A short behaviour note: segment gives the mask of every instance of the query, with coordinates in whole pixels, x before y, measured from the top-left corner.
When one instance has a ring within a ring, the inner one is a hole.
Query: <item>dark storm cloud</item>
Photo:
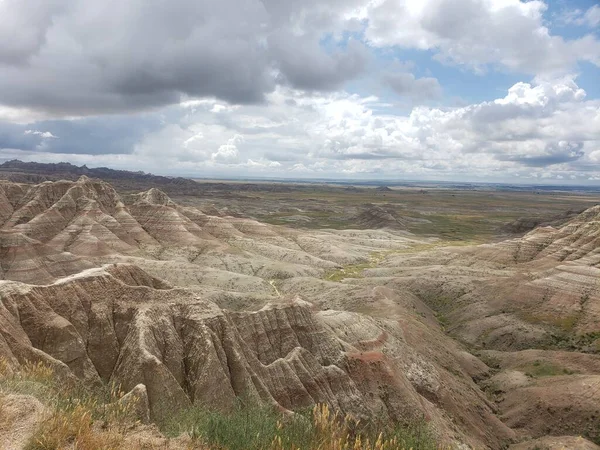
[[[320,36],[336,20],[332,10],[311,5],[319,13],[304,15],[301,23],[294,23],[306,2],[243,0],[200,1],[196,0],[150,0],[108,1],[35,0],[36,5],[18,0],[3,0],[0,7],[0,104],[30,108],[65,115],[88,115],[148,109],[178,102],[182,95],[197,97],[216,97],[235,104],[259,103],[277,84],[277,70],[291,86],[312,90],[334,89],[363,70],[367,50],[357,43],[350,43],[346,50],[327,53],[318,44]],[[311,38],[281,37],[280,32],[294,26],[306,29]]]
[[[200,2],[191,0],[161,1],[95,2],[86,0],[78,2],[63,1],[62,12],[49,19],[36,21],[43,39],[28,39],[23,45],[26,64],[0,66],[0,103],[36,108],[58,113],[87,114],[142,109],[177,102],[182,94],[193,96],[215,96],[234,103],[260,102],[264,94],[274,88],[269,69],[269,56],[260,41],[264,36],[260,24],[267,19],[266,12],[258,1],[241,1]],[[33,14],[25,1],[5,0],[0,9],[21,11],[21,15]],[[12,40],[0,44],[0,56],[12,47]],[[2,21],[0,28],[8,26]],[[52,11],[45,11],[49,17]]]

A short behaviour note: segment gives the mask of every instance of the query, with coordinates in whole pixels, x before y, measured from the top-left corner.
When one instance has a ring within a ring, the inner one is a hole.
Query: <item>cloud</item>
[[[46,34],[53,23],[55,17],[63,11],[67,3],[59,0],[31,0],[25,5],[17,0],[2,0],[0,4],[0,16],[2,20],[0,26],[0,58],[0,64],[21,65],[27,64],[33,56],[37,54],[46,42]]]
[[[10,149],[31,150],[35,150],[37,146],[41,144],[43,138],[37,134],[32,133],[28,133],[24,126],[7,122],[0,121],[0,149]]]
[[[572,24],[580,26],[587,26],[591,28],[597,27],[600,23],[600,5],[593,5],[585,11],[578,9],[567,11],[563,11],[559,19],[563,22],[567,24]]]
[[[223,0],[218,2],[201,2],[194,0],[174,0],[170,2],[149,2],[142,0],[109,0],[102,2],[91,0],[32,0],[36,3],[5,0],[0,3],[0,101],[5,107],[34,109],[56,116],[77,116],[147,110],[178,103],[182,97],[215,97],[231,104],[261,103],[280,81],[308,90],[329,90],[338,88],[346,81],[361,73],[365,66],[367,51],[364,45],[336,34],[333,51],[326,51],[319,43],[326,34],[342,30],[336,8],[352,7],[353,1],[321,3],[310,0],[300,1]]]
[[[93,117],[74,120],[47,120],[34,122],[27,124],[17,124],[5,121],[0,121],[0,149],[7,149],[36,150],[40,152],[53,153],[90,155],[131,153],[135,145],[144,134],[160,125],[160,116],[139,115],[137,116],[121,116]]]
[[[571,76],[555,79],[535,79],[530,83],[518,82],[497,99],[458,107],[438,107],[416,106],[407,114],[399,115],[385,103],[372,96],[365,97],[339,92],[330,93],[306,92],[281,86],[266,96],[265,104],[249,105],[221,109],[219,99],[185,103],[156,114],[119,117],[114,116],[64,121],[44,121],[23,125],[0,123],[0,148],[9,148],[11,157],[52,161],[66,159],[75,162],[165,173],[204,176],[237,175],[285,176],[290,173],[307,177],[382,177],[461,180],[505,180],[518,174],[523,179],[551,179],[560,175],[564,179],[587,180],[600,174],[600,100],[589,100]],[[61,139],[42,138],[48,132]]]
[[[328,54],[321,50],[318,40],[318,36],[308,37],[296,37],[287,31],[283,31],[273,35],[269,39],[270,46],[277,61],[282,76],[291,86],[308,90],[333,90],[340,87],[343,83],[354,78],[365,70],[368,59],[368,51],[364,45],[354,40],[350,40],[345,51],[338,51]]]
[[[269,56],[262,43],[265,36],[260,24],[267,19],[267,12],[258,0],[233,1],[227,0],[218,3],[177,0],[173,2],[145,2],[141,0],[96,2],[88,0],[78,2],[55,0],[56,8],[41,8],[37,14],[28,4],[14,0],[5,0],[1,5],[27,19],[36,14],[42,16],[30,24],[32,38],[27,38],[22,54],[27,64],[0,67],[1,102],[8,105],[41,109],[60,114],[80,115],[151,108],[178,102],[182,94],[193,96],[216,96],[236,104],[261,101],[265,92],[271,91],[275,82],[270,74]],[[17,36],[22,35],[4,20],[0,24],[0,35],[15,32]],[[11,38],[0,42],[0,55],[7,53],[13,46]]]
[[[592,69],[585,62],[600,65],[600,43],[594,30],[578,29],[576,38],[553,34],[545,2],[537,0],[226,0],[216,2],[191,0],[155,1],[30,0],[0,0],[0,33],[0,147],[3,155],[50,161],[65,159],[76,162],[181,174],[261,174],[311,176],[397,176],[417,178],[500,178],[509,176],[594,178],[599,175],[600,147],[600,101],[587,98],[573,73]],[[458,88],[449,77],[457,73],[426,62],[429,58],[482,74],[498,70],[519,75],[494,77],[489,83],[495,87],[503,79],[526,79],[515,83],[502,94],[490,90],[486,101],[445,105],[441,94]],[[564,17],[572,24],[596,28],[600,9],[596,6]],[[397,63],[406,56],[417,63]],[[396,102],[395,94],[410,101]]]
[[[594,5],[588,9],[584,15],[583,19],[586,24],[590,27],[595,27],[600,25],[600,5]]]
[[[547,4],[538,0],[524,2],[519,0],[377,0],[367,4],[356,16],[367,22],[365,34],[369,43],[378,47],[396,46],[437,52],[437,58],[445,62],[462,65],[481,72],[487,70],[490,66],[512,71],[535,74],[548,73],[563,73],[572,69],[580,59],[600,66],[600,42],[593,34],[570,40],[552,34],[545,24],[543,16]]]
[[[540,75],[572,72],[580,60],[600,65],[600,43],[593,33],[574,39],[568,39],[552,34],[543,18],[547,6],[542,1],[498,0],[222,0],[218,2],[119,0],[94,1],[90,0],[2,0],[0,7],[0,118],[20,120],[156,111],[184,100],[219,99],[221,106],[261,104],[280,86],[312,92],[329,92],[341,89],[349,82],[368,73],[370,61],[383,49],[418,49],[430,51],[441,61],[481,72],[497,68]],[[431,98],[439,91],[432,77],[411,80],[408,74],[388,74],[385,82],[403,95]],[[599,8],[591,7],[578,19],[590,25],[597,24]]]
[[[36,130],[25,130],[24,134],[27,135],[34,135],[39,136],[44,139],[57,139],[58,137],[53,135],[51,132],[47,131],[44,132]]]
[[[523,177],[574,177],[585,180],[600,173],[600,101],[587,99],[572,77],[551,80],[538,79],[531,83],[516,83],[497,99],[454,108],[415,107],[406,115],[396,115],[376,98],[341,93],[313,94],[282,87],[267,96],[266,105],[246,105],[225,111],[214,112],[219,100],[181,105],[178,116],[173,110],[163,128],[144,134],[130,155],[133,167],[145,163],[144,170],[162,172],[168,165],[173,173],[194,174],[206,172],[231,175],[255,174],[281,176],[294,172],[299,176],[356,176],[363,177],[390,176],[406,178],[457,179],[505,179],[518,172]]]
[[[583,142],[572,142],[564,141],[545,143],[539,141],[528,144],[528,153],[513,154],[507,153],[498,153],[497,158],[502,161],[512,161],[526,166],[535,167],[546,167],[576,161],[584,157],[583,146]]]
[[[214,161],[222,163],[233,163],[238,162],[239,156],[238,145],[244,142],[243,136],[236,134],[234,137],[229,139],[226,144],[221,145],[215,153],[212,153],[211,158]]]
[[[395,91],[399,95],[408,97],[416,101],[423,101],[436,99],[440,98],[442,91],[439,81],[435,78],[431,77],[416,78],[412,73],[401,72],[399,73],[388,73],[383,76],[383,82]]]

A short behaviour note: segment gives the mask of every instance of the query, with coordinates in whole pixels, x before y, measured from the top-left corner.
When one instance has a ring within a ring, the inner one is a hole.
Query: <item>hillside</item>
[[[540,228],[521,238],[488,245],[451,247],[434,238],[423,238],[388,226],[379,230],[298,230],[178,204],[158,188],[123,197],[109,184],[83,175],[75,181],[47,181],[35,185],[0,181],[0,356],[12,372],[32,361],[42,363],[63,377],[77,379],[87,387],[116,383],[125,391],[142,390],[147,398],[147,418],[161,426],[193,405],[226,410],[233,407],[238,397],[249,397],[287,414],[322,403],[366,422],[411,423],[424,419],[438,443],[461,448],[503,448],[508,444],[548,435],[600,437],[596,408],[599,392],[592,389],[599,381],[600,248],[598,206],[589,209],[559,228]],[[394,221],[375,208],[368,219]],[[535,412],[541,403],[548,414]]]

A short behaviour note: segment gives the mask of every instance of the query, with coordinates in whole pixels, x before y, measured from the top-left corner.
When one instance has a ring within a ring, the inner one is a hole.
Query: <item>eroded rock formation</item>
[[[598,382],[599,370],[591,359],[568,360],[563,373],[546,383],[527,373],[534,361],[563,361],[557,350],[597,353],[600,333],[600,206],[589,209],[560,228],[539,228],[520,238],[491,245],[412,252],[413,246],[434,246],[435,242],[392,230],[299,231],[180,205],[157,188],[122,198],[109,184],[83,176],[76,181],[45,182],[34,186],[0,181],[0,356],[15,366],[29,360],[47,362],[65,377],[76,377],[91,385],[114,382],[141,398],[138,415],[160,422],[193,403],[228,409],[238,396],[249,396],[285,412],[322,402],[359,417],[398,421],[427,420],[442,442],[498,449],[518,438],[544,436],[549,425],[557,434],[594,434],[597,393],[578,403],[574,396],[587,395],[584,387]],[[364,268],[359,277],[333,282],[327,276],[347,265]],[[389,223],[385,210],[370,211],[368,218]],[[518,351],[530,348],[542,349],[533,362]],[[447,334],[482,352],[480,360]],[[544,415],[536,413],[539,404],[545,407]],[[523,363],[510,365],[511,357]]]

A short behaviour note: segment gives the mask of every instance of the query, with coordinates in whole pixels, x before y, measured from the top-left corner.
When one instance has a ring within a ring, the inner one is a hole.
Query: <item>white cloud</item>
[[[591,28],[595,27],[600,25],[600,5],[593,5],[587,10],[585,12],[579,9],[576,9],[564,12],[561,17],[562,21],[567,24],[572,24],[582,26],[587,26]]]
[[[187,101],[192,109],[202,104],[189,98],[217,97],[222,101],[211,105],[215,113],[230,113],[231,104],[259,104],[279,86],[322,92],[339,90],[369,70],[371,61],[379,56],[372,47],[385,48],[394,47],[431,50],[440,60],[482,72],[494,68],[534,74],[561,74],[575,70],[579,60],[600,65],[600,42],[594,32],[576,39],[568,39],[552,33],[545,20],[546,4],[539,0],[230,0],[202,2],[194,0],[174,0],[170,2],[67,0],[4,0],[0,5],[0,116],[17,113],[2,111],[8,107],[61,117],[148,111]],[[430,97],[437,89],[434,78],[396,80],[401,92],[424,92]],[[595,27],[600,22],[600,9],[597,5],[571,19]]]
[[[237,134],[228,140],[226,144],[221,145],[215,153],[212,153],[211,158],[214,161],[225,163],[234,163],[239,160],[239,156],[238,145],[244,142],[243,136]]]
[[[0,121],[5,121],[18,124],[26,124],[41,120],[47,119],[52,117],[43,112],[30,109],[26,108],[16,108],[7,106],[0,104]]]
[[[29,130],[25,130],[24,134],[27,135],[33,135],[38,136],[44,139],[56,139],[59,138],[51,133],[52,132],[46,131],[44,132],[35,130],[31,130],[27,129]]]
[[[396,115],[376,98],[340,93],[320,95],[280,88],[270,95],[266,105],[247,105],[225,113],[215,113],[210,102],[191,114],[183,107],[185,126],[169,125],[147,136],[134,152],[140,160],[161,159],[180,172],[210,168],[216,172],[227,169],[229,174],[261,173],[282,176],[290,172],[305,176],[353,176],[362,177],[391,176],[403,178],[462,179],[504,179],[516,173],[521,177],[587,179],[600,173],[600,100],[586,100],[585,93],[576,83],[572,76],[555,79],[536,78],[532,83],[519,82],[508,89],[505,95],[494,100],[453,108],[414,107],[407,115]]]
[[[600,25],[600,5],[594,5],[588,9],[584,15],[584,20],[587,25],[591,27],[595,27],[599,25]]]
[[[552,34],[545,24],[543,16],[547,5],[539,0],[526,1],[514,0],[372,0],[356,16],[366,22],[366,38],[373,45],[379,47],[395,46],[437,51],[440,60],[467,66],[482,72],[490,65],[514,71],[532,73],[554,73],[570,71],[578,60],[586,60],[600,66],[600,41],[592,34],[579,39],[567,40]],[[592,9],[585,14],[590,20],[595,21],[596,10]]]
[[[324,2],[313,0],[231,0],[209,1],[185,0],[158,1],[130,0],[5,0],[0,3],[0,103],[16,108],[28,108],[64,116],[91,116],[99,114],[145,111],[179,103],[185,97],[218,97],[222,103],[214,105],[216,112],[229,108],[223,103],[259,103],[280,83],[310,90],[335,90],[364,71],[369,58],[368,49],[361,41],[348,38],[338,14],[366,0],[328,0]],[[334,35],[343,42],[331,52],[320,44],[324,37]]]

